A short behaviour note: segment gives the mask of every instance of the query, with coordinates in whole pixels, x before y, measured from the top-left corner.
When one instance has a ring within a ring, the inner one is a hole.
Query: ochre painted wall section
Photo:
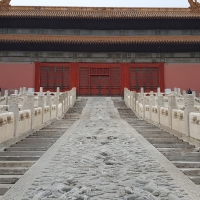
[[[21,87],[34,88],[35,78],[35,64],[33,63],[0,63],[0,86],[3,90],[6,89],[17,89]]]
[[[165,88],[171,88],[173,89],[175,87],[180,88],[183,90],[190,88],[195,91],[199,93],[200,91],[200,64],[165,64],[164,68],[165,84]]]

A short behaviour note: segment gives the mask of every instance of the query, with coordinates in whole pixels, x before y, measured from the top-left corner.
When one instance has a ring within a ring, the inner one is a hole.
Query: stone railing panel
[[[2,143],[14,137],[14,113],[10,112],[8,112],[6,113],[0,114],[0,143]]]
[[[185,129],[184,122],[184,111],[175,109],[173,109],[172,112],[172,129],[178,132],[183,133],[184,133],[184,127]]]
[[[160,110],[160,124],[165,125],[163,126],[169,127],[169,120],[168,113],[169,115],[168,108],[162,107],[161,107]]]
[[[200,113],[191,112],[189,116],[189,120],[190,132],[190,137],[197,139],[199,139],[200,141]]]
[[[21,136],[24,133],[29,131],[30,129],[31,131],[31,110],[22,110],[24,111],[20,111],[19,114],[19,120],[18,127],[17,136]]]
[[[150,109],[149,105],[145,105],[145,118],[150,119]]]
[[[157,106],[152,106],[151,111],[151,120],[157,123],[159,123],[159,111]]]
[[[45,106],[43,112],[43,123],[44,123],[50,120],[51,119],[50,112],[50,106]]]
[[[40,106],[39,108],[35,108],[34,111],[33,119],[34,117],[33,122],[32,128],[35,128],[41,125],[42,125],[42,109]]]

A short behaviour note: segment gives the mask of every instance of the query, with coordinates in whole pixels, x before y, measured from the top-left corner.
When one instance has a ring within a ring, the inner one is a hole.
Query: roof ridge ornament
[[[0,0],[0,10],[7,10],[10,6],[10,4],[11,0]]]
[[[189,4],[190,4],[190,8],[193,10],[199,10],[200,12],[200,2],[199,4],[198,0],[188,0]]]

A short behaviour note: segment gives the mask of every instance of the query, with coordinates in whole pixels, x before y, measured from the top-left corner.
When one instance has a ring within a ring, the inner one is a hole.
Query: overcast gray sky
[[[188,0],[12,0],[10,5],[14,5],[41,6],[79,6],[98,7],[182,7],[186,8],[190,6],[189,5]]]

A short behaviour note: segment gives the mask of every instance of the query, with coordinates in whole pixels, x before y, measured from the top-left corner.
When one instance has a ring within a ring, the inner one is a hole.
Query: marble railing
[[[1,97],[1,99],[10,99],[7,101],[8,105],[0,105],[0,144],[9,143],[10,140],[18,140],[18,138],[28,135],[37,130],[45,126],[58,118],[62,118],[69,108],[73,106],[76,100],[76,88],[73,88],[72,90],[60,93],[58,88],[56,93],[49,93],[51,92],[43,93],[42,90],[44,89],[40,88],[40,93],[38,93],[36,98],[34,93],[19,93],[15,92],[15,94],[5,97]],[[37,98],[37,107],[35,102]]]
[[[140,93],[137,93],[126,88],[124,90],[124,100],[127,106],[133,110],[137,115],[139,117],[153,123],[166,128],[183,135],[184,136],[200,140],[200,99],[193,94],[186,94],[184,91],[181,95],[180,90],[176,92],[176,90],[169,94],[160,93],[159,88],[157,93],[153,92],[148,93],[144,93],[142,87]]]

